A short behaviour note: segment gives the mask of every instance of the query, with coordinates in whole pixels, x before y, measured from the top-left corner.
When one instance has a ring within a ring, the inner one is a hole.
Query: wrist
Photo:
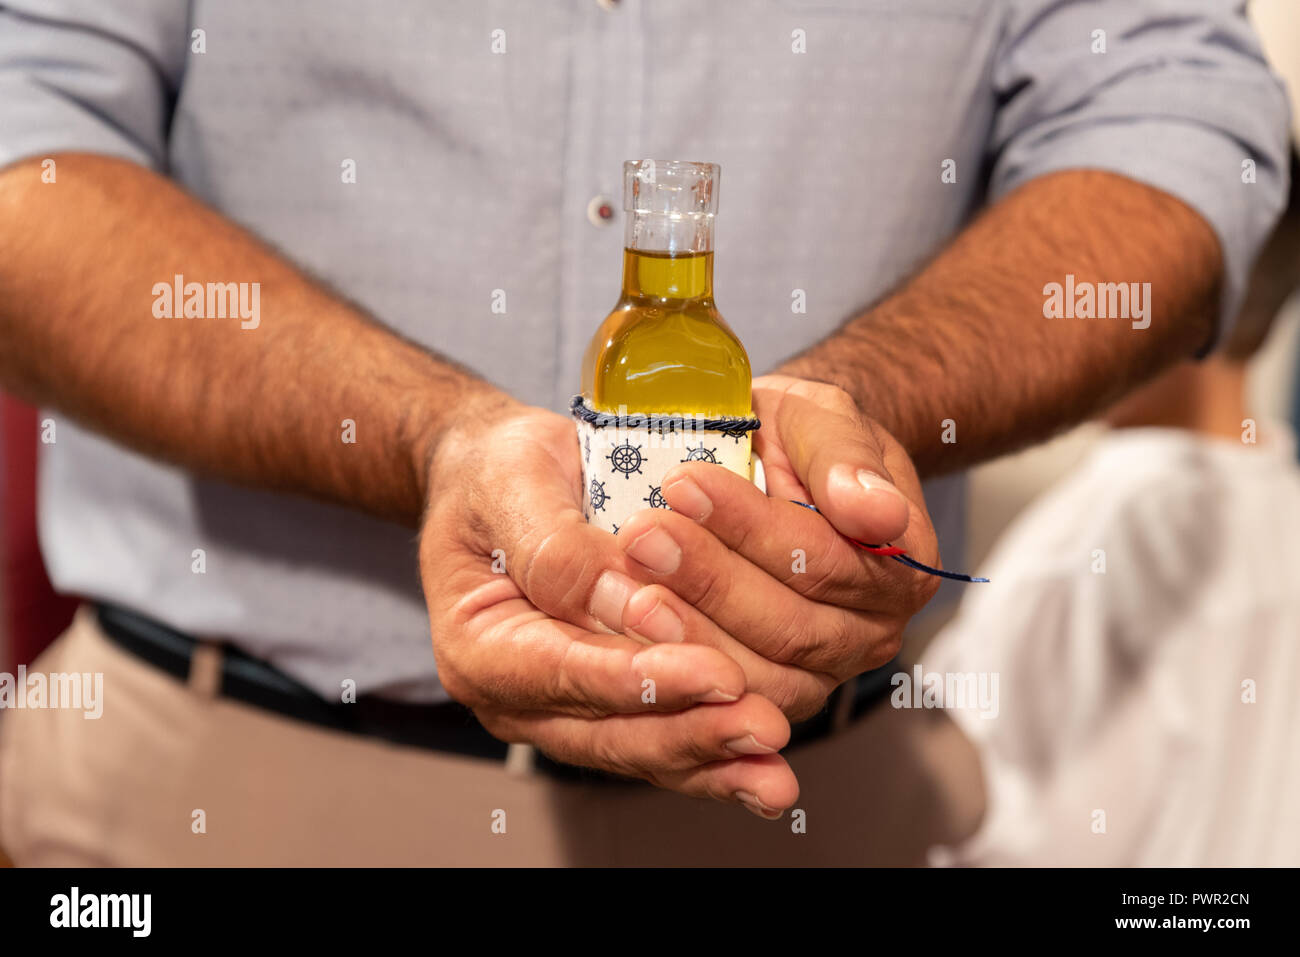
[[[427,504],[438,481],[446,482],[446,476],[455,471],[471,446],[475,436],[489,423],[525,408],[524,404],[498,389],[485,383],[475,381],[467,383],[450,404],[444,396],[440,402],[441,419],[435,426],[420,428],[410,446],[411,465],[415,476],[422,508]]]
[[[832,386],[848,396],[861,416],[877,423],[893,436],[911,456],[915,457],[916,431],[908,426],[910,412],[904,408],[899,396],[877,386],[873,377],[860,369],[841,361],[824,359],[814,354],[804,354],[782,364],[771,374]]]
[[[838,390],[850,399],[862,415],[871,415],[871,407],[862,394],[861,377],[850,374],[841,366],[824,363],[811,356],[801,356],[788,361],[773,371],[770,377],[778,382],[782,378],[803,381],[831,387]]]
[[[838,388],[849,395],[861,406],[861,399],[855,388],[856,384],[853,376],[845,374],[845,370],[819,360],[813,356],[803,355],[789,360],[773,370],[772,375],[820,383]]]

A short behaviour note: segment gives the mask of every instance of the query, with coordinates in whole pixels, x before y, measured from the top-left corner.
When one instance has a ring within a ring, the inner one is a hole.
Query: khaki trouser
[[[941,714],[880,708],[836,735],[788,753],[802,786],[803,834],[792,827],[792,815],[768,823],[737,807],[686,798],[644,785],[579,784],[508,772],[501,763],[402,747],[293,721],[214,695],[216,654],[197,655],[189,683],[179,682],[106,640],[90,610],[83,607],[69,629],[28,671],[104,673],[103,717],[87,720],[79,710],[9,710],[0,714],[0,845],[18,865],[794,865],[923,863],[931,843],[948,843],[973,829],[982,801],[974,754]]]

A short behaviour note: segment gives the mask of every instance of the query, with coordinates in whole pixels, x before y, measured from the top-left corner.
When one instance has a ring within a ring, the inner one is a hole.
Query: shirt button
[[[614,208],[611,201],[608,197],[598,195],[591,199],[587,208],[587,215],[589,220],[593,225],[600,226],[608,225],[614,216]]]
[[[599,6],[607,10],[613,10],[618,6],[619,0],[597,0]]]

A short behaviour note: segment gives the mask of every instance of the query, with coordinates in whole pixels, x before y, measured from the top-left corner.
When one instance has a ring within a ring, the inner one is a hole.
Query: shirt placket
[[[590,6],[577,20],[570,61],[571,71],[564,172],[562,276],[556,366],[559,370],[552,397],[554,407],[562,411],[580,387],[582,357],[589,339],[618,297],[625,213],[622,208],[622,161],[637,157],[640,141],[644,71],[640,0],[584,0]]]

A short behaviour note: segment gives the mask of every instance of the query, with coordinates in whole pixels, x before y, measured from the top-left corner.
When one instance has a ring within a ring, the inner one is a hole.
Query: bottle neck
[[[678,302],[712,300],[713,256],[711,251],[677,254],[660,251],[650,251],[628,248],[624,252],[622,294],[625,299],[642,300],[647,299]]]
[[[625,233],[623,291],[624,297],[676,301],[708,299],[712,297],[713,237],[713,215],[629,211]]]

